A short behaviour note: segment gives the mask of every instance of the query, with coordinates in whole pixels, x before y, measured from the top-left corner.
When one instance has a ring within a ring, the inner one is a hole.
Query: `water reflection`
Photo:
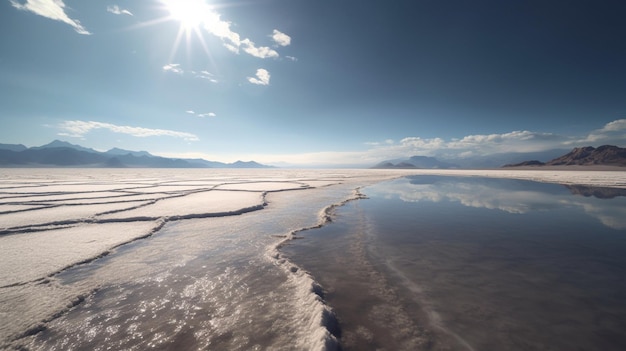
[[[619,188],[594,187],[579,185],[566,185],[566,188],[568,188],[572,194],[585,196],[586,197],[593,197],[605,199],[609,199],[622,196],[626,196],[626,189]]]
[[[564,207],[579,208],[608,227],[615,229],[626,229],[626,199],[622,198],[626,195],[626,189],[610,188],[598,188],[586,186],[568,186],[509,179],[498,179],[463,177],[423,176],[408,177],[409,181],[401,180],[380,184],[370,190],[373,195],[390,199],[396,198],[406,202],[455,202],[468,207],[492,209],[514,214],[523,214],[533,211],[546,211]]]
[[[283,250],[302,268],[312,273],[327,290],[326,301],[336,310],[340,324],[344,350],[592,350],[626,350],[626,230],[626,198],[603,190],[578,188],[519,180],[465,177],[419,176],[381,183],[362,189],[369,199],[350,203],[338,210],[337,219],[327,226],[303,234],[304,240],[299,240]]]

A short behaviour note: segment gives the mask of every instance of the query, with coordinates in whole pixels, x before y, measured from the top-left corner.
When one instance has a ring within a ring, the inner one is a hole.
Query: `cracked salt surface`
[[[431,171],[380,170],[132,170],[0,169],[0,328],[0,347],[10,348],[24,346],[33,349],[97,348],[107,343],[124,349],[142,349],[153,346],[252,349],[274,348],[331,349],[337,340],[332,334],[332,311],[319,296],[317,284],[312,277],[287,260],[276,250],[278,243],[304,228],[313,228],[323,224],[333,207],[354,196],[354,189],[388,179]],[[622,172],[527,172],[449,171],[453,175],[507,177],[555,182],[626,186]]]

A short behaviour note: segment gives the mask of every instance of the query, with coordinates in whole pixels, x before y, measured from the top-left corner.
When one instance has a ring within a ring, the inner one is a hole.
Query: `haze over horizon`
[[[39,146],[58,139],[102,151],[115,147],[169,157],[200,158],[224,162],[247,160],[276,165],[328,165],[373,164],[382,160],[417,155],[433,156],[446,155],[468,156],[513,151],[537,151],[609,144],[626,147],[626,8],[624,1],[512,2],[492,1],[395,1],[391,2],[270,0],[256,2],[188,0],[112,1],[0,0],[0,142]]]

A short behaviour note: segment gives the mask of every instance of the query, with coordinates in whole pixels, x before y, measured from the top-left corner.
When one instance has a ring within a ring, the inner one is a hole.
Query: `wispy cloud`
[[[65,5],[63,0],[8,0],[11,2],[12,6],[20,10],[29,11],[41,16],[54,20],[62,22],[72,26],[77,33],[85,35],[90,35],[91,33],[81,25],[80,21],[70,18],[65,12]]]
[[[203,113],[198,113],[193,110],[187,110],[186,113],[201,118],[210,117],[214,117],[218,116],[213,112]]]
[[[626,139],[626,119],[619,119],[606,124],[603,128],[590,132],[584,139],[575,141],[578,142],[616,144],[623,143]]]
[[[290,45],[291,41],[291,37],[286,34],[274,29],[271,37],[277,45],[282,46],[286,46]]]
[[[219,82],[215,77],[213,74],[205,70],[201,71],[192,71],[192,75],[193,73],[194,77],[204,79],[209,81],[213,83],[217,83]]]
[[[113,5],[111,6],[107,6],[107,11],[114,14],[119,15],[126,15],[133,16],[133,15],[129,10],[120,8],[118,5]]]
[[[141,127],[123,126],[100,122],[90,121],[71,120],[62,122],[59,126],[61,131],[58,135],[80,138],[84,138],[84,136],[94,130],[103,129],[116,133],[130,135],[136,137],[142,137],[165,136],[179,138],[189,141],[198,141],[199,139],[196,135],[189,133],[169,130],[145,128]]]
[[[257,69],[255,77],[247,77],[248,81],[253,84],[260,85],[269,85],[270,79],[270,74],[267,70],[263,69]]]
[[[167,64],[162,67],[163,71],[173,73],[179,74],[183,74],[185,72],[184,71],[181,67],[180,69],[180,64],[174,63],[169,63],[171,64]]]
[[[205,70],[199,71],[195,71],[191,70],[189,71],[183,68],[180,64],[176,63],[170,63],[163,66],[162,69],[164,72],[173,73],[181,76],[186,75],[184,76],[189,76],[206,80],[212,83],[217,83],[219,82],[212,73]]]

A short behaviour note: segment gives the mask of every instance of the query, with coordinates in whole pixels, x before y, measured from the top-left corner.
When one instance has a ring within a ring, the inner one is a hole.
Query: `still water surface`
[[[338,210],[334,222],[323,228],[306,232],[283,250],[293,261],[312,273],[326,290],[325,300],[335,309],[341,326],[340,339],[345,350],[626,350],[626,199],[623,189],[576,187],[517,180],[461,177],[415,176],[377,184],[361,189],[370,199],[349,203]]]

